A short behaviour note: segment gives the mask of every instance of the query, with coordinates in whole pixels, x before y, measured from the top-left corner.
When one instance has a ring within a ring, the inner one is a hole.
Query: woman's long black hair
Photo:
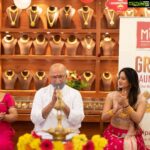
[[[130,85],[130,88],[128,96],[129,100],[130,107],[131,105],[132,107],[135,106],[136,102],[137,102],[137,98],[140,91],[139,84],[138,76],[137,72],[133,69],[128,67],[121,69],[119,73],[119,77],[122,71],[123,72],[124,72],[127,79]]]

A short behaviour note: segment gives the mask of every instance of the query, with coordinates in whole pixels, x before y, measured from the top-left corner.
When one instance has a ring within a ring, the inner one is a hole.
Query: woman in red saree
[[[15,133],[10,123],[16,120],[17,118],[17,111],[15,107],[15,103],[11,95],[9,94],[0,93],[0,150],[14,150],[14,148],[13,139],[12,139]]]
[[[142,136],[142,131],[139,126],[139,124],[142,119],[146,109],[146,99],[140,92],[138,77],[138,76],[135,70],[131,68],[124,68],[119,72],[118,85],[118,90],[112,92],[107,95],[104,106],[102,116],[102,121],[106,121],[110,120],[110,125],[105,129],[104,133],[104,137],[108,140],[108,144],[105,150],[148,150],[145,145]]]

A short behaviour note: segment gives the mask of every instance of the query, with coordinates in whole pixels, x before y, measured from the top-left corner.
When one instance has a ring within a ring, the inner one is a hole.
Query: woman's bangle
[[[130,115],[134,110],[133,109],[131,106],[127,106],[129,107],[124,108],[124,112]]]

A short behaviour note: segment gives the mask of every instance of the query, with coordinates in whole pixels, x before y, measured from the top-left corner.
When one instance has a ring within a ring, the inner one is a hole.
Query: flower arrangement
[[[77,89],[78,90],[83,90],[89,87],[89,83],[82,79],[83,78],[79,75],[78,75],[76,71],[69,71],[67,77],[67,79],[66,84],[73,88]]]
[[[85,134],[80,134],[73,137],[71,141],[67,141],[66,143],[60,141],[42,140],[41,140],[40,136],[38,136],[34,133],[31,134],[27,133],[18,138],[19,139],[17,145],[18,150],[103,150],[104,148],[107,144],[107,140],[99,135],[95,135],[90,139],[92,140],[88,140]]]

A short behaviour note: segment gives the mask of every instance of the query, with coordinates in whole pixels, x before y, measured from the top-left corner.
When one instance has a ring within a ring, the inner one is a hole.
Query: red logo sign
[[[137,48],[150,48],[150,22],[137,22]]]
[[[116,11],[116,12],[120,12],[124,11],[128,8],[127,4],[128,4],[127,0],[107,0],[105,4],[105,6],[109,8],[110,9],[112,9]]]

